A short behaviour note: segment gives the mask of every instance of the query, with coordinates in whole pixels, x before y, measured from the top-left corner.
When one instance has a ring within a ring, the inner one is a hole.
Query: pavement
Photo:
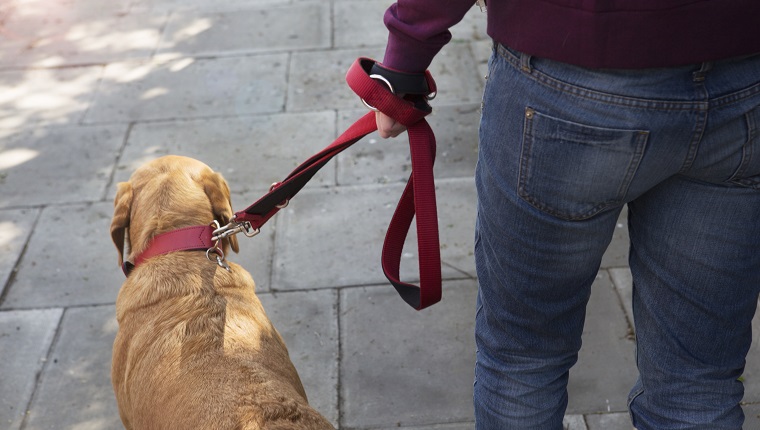
[[[201,159],[228,179],[236,211],[246,207],[307,157],[324,147],[365,111],[342,77],[357,56],[382,57],[386,34],[381,15],[392,0],[233,0],[222,2],[190,0],[6,0],[0,3],[0,256],[0,429],[121,429],[110,381],[111,345],[117,330],[113,305],[123,278],[108,232],[115,186],[145,161],[171,152]],[[312,404],[340,429],[473,429],[472,397],[474,304],[477,286],[472,251],[475,195],[473,183],[480,101],[490,44],[485,35],[485,17],[476,8],[453,30],[454,38],[430,67],[441,88],[430,120],[439,142],[436,170],[444,280],[444,300],[419,313],[406,306],[386,282],[378,264],[383,234],[411,166],[405,140],[384,141],[372,134],[335,159],[254,239],[241,238],[241,253],[229,258],[251,271],[266,310],[284,337]],[[566,428],[574,430],[631,430],[625,398],[636,377],[625,221],[622,217],[593,289],[579,362],[571,371]],[[754,342],[745,372],[747,429],[760,429],[760,318],[755,319]],[[417,267],[414,239],[404,254],[403,270],[412,281]]]

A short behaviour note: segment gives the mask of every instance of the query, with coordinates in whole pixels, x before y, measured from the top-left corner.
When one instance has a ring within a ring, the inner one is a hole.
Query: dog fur
[[[229,262],[230,272],[207,259],[203,250],[171,253],[150,258],[134,269],[121,288],[115,305],[119,328],[113,348],[112,381],[122,421],[127,429],[229,430],[279,429],[333,429],[332,425],[308,404],[304,389],[281,336],[272,325],[255,293],[255,286],[250,274],[239,265]],[[110,231],[122,264],[126,245],[128,260],[144,251],[155,235],[183,227],[209,224],[216,219],[224,226],[232,216],[229,188],[221,175],[195,159],[167,155],[137,169],[128,182],[118,183]],[[233,237],[223,243],[224,252],[239,250]]]

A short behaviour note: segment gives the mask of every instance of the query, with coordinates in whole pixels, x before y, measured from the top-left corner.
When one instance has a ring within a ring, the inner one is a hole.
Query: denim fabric
[[[568,398],[567,385],[569,370],[577,360],[590,290],[621,211],[627,204],[631,245],[630,264],[634,280],[633,301],[637,338],[637,362],[641,376],[630,396],[630,411],[637,430],[698,429],[741,429],[744,418],[739,404],[744,393],[740,378],[751,342],[751,320],[756,310],[760,291],[760,56],[665,69],[635,70],[591,70],[527,56],[498,45],[491,59],[483,103],[477,173],[478,207],[475,248],[479,287],[476,320],[477,359],[474,403],[478,429],[561,429]]]

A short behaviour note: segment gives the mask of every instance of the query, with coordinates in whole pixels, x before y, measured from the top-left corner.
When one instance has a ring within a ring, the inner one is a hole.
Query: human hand
[[[375,115],[378,132],[381,138],[394,138],[406,130],[406,126],[399,123],[394,119],[388,116],[381,112],[377,111]]]

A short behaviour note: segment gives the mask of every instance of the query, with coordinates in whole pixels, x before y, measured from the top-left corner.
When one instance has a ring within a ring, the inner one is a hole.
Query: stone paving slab
[[[587,415],[585,418],[588,430],[631,430],[632,426],[629,414],[625,413],[599,414]]]
[[[44,369],[28,414],[24,430],[51,429],[70,430],[122,429],[110,380],[112,346],[117,330],[114,305],[72,308],[66,310],[61,323],[60,333]]]
[[[369,46],[380,46],[384,47],[388,36],[388,31],[383,22],[382,17],[390,5],[395,3],[391,0],[347,0],[343,1],[336,1],[334,5],[334,14],[335,28],[340,29],[335,35],[335,48],[345,48]],[[486,28],[486,15],[482,13],[478,7],[474,6],[462,21],[451,29],[452,35],[452,43],[468,43],[473,40],[487,39]]]
[[[336,189],[301,192],[288,207],[279,213],[273,270],[273,288],[284,290],[379,284],[387,282],[380,265],[381,248],[387,227],[403,190],[403,184],[382,186],[343,187]],[[439,182],[437,187],[442,260],[446,263],[441,270],[444,279],[473,276],[474,266],[471,255],[474,220],[474,196],[471,179],[453,179]],[[411,229],[402,258],[402,277],[409,281],[417,280],[416,233]]]
[[[37,69],[0,71],[0,128],[28,127],[38,125],[80,123],[92,99],[93,92],[103,71],[103,66],[90,66],[55,69]]]
[[[0,297],[2,297],[4,289],[13,273],[19,258],[26,245],[40,211],[36,209],[19,209],[17,210],[4,210],[0,211],[0,253],[4,258],[0,259]]]
[[[437,424],[426,426],[399,426],[397,425],[389,427],[385,427],[376,429],[377,430],[396,430],[400,429],[407,430],[471,430],[475,428],[474,420],[470,422],[457,423],[447,424]]]
[[[331,36],[330,4],[321,2],[319,3],[300,3],[251,8],[235,8],[211,10],[178,11],[172,14],[157,53],[175,53],[192,56],[209,55],[215,56],[244,54],[277,51],[292,51],[330,48]],[[287,15],[287,20],[277,19]]]
[[[0,428],[11,430],[19,429],[26,414],[26,409],[34,391],[38,374],[42,369],[62,315],[63,311],[58,308],[54,309],[19,311],[0,311],[0,351],[4,352],[5,359],[0,360],[0,373],[2,380],[0,387]]]
[[[224,176],[233,193],[247,193],[251,191],[267,191],[273,182],[281,181],[297,166],[331,143],[335,137],[335,113],[326,111],[303,113],[231,117],[191,120],[138,123],[132,129],[116,170],[114,183],[126,181],[137,168],[148,161],[169,154],[189,156],[204,162]],[[313,179],[307,187],[323,187],[335,184],[334,164],[328,164]],[[233,210],[242,210],[256,200],[242,201]],[[115,193],[115,185],[111,185],[109,195],[112,200]]]
[[[745,369],[743,376],[745,389],[745,393],[743,401],[749,403],[760,403],[760,311],[756,311],[752,324],[753,342],[747,357]],[[758,420],[758,430],[760,430],[760,417]]]
[[[338,329],[338,294],[336,290],[313,291],[267,294],[258,294],[269,317],[286,342],[291,359],[299,373],[310,403],[337,427],[339,418],[338,401],[339,336]]]
[[[627,396],[638,375],[635,363],[635,345],[626,319],[620,310],[620,302],[607,272],[601,271],[592,287],[592,294],[587,307],[586,323],[583,334],[583,343],[577,364],[571,369],[568,390],[570,394],[568,414],[621,412],[627,410]]]
[[[229,0],[219,4],[210,2],[207,0],[130,0],[130,11],[139,13],[146,11],[157,13],[168,11],[207,10],[215,10],[219,8],[241,7],[279,5],[293,3],[300,0]],[[314,0],[305,0],[309,2]]]
[[[623,208],[615,227],[611,243],[605,253],[602,260],[601,268],[628,267],[628,259],[630,242],[628,233],[627,214],[627,208]]]
[[[434,170],[435,178],[473,177],[478,153],[478,129],[480,117],[480,104],[462,104],[453,106],[434,107],[433,113],[426,119],[435,132],[437,149]],[[385,140],[379,137],[378,132],[373,132],[350,148],[338,156],[338,184],[343,185],[368,184],[372,183],[407,182],[411,170],[411,159],[407,134],[402,134],[398,138]],[[366,110],[339,111],[338,131],[345,130],[364,113]]]
[[[8,40],[0,44],[0,67],[15,68],[24,66],[41,67],[54,67],[66,65],[103,63],[130,58],[149,58],[158,46],[161,30],[166,20],[166,14],[127,14],[126,2],[80,1],[67,5],[54,1],[40,2],[21,3],[3,20],[3,32]],[[97,6],[111,4],[111,7]]]
[[[43,208],[38,225],[31,237],[26,252],[8,292],[0,309],[51,307],[113,303],[124,277],[118,266],[116,249],[110,240],[109,230],[113,207],[112,202],[101,203]]]
[[[755,403],[748,405],[744,405],[743,408],[745,415],[745,423],[744,428],[747,430],[760,430],[760,403]]]
[[[351,0],[347,1],[338,1],[334,3],[334,27],[341,30],[335,32],[335,47],[340,49],[370,46],[375,47],[384,47],[388,37],[388,31],[385,26],[382,18],[384,13],[393,2],[392,0]],[[377,61],[381,61],[383,57],[377,57]]]
[[[290,71],[290,83],[288,93],[287,111],[298,111],[318,109],[353,109],[363,107],[359,99],[347,85],[343,79],[351,64],[359,57],[367,57],[382,61],[385,49],[378,47],[366,47],[359,49],[335,50],[323,52],[299,52],[293,53]],[[480,103],[483,88],[468,44],[450,44],[443,49],[429,69],[436,81],[439,90],[434,105],[448,105],[462,103]]]
[[[347,428],[388,427],[410,425],[441,424],[445,422],[472,421],[472,385],[474,376],[474,327],[476,284],[473,280],[444,283],[444,300],[431,308],[418,312],[405,304],[391,286],[346,289],[341,291],[341,396],[343,404],[342,426]]]
[[[210,59],[198,59],[184,58],[173,60],[158,59],[150,62],[132,62],[112,63],[107,65],[93,101],[84,121],[90,123],[128,122],[146,120],[227,116],[278,112],[283,109],[285,98],[287,54],[271,54],[248,57],[230,57]]]
[[[621,299],[626,317],[632,327],[635,328],[633,322],[632,297],[632,276],[629,268],[625,267],[626,268],[610,268],[608,271],[618,294]]]
[[[5,163],[0,162],[0,207],[19,206],[32,206],[73,202],[94,201],[102,199],[107,184],[112,173],[112,165],[123,143],[127,127],[122,125],[91,127],[54,127],[38,128],[4,137],[0,137],[0,149]]]

